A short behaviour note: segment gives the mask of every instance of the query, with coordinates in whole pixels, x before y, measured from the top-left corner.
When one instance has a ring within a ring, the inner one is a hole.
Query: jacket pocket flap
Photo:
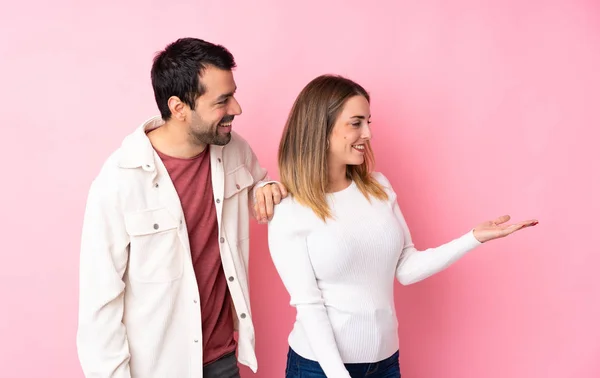
[[[125,225],[127,233],[131,236],[136,236],[153,234],[176,228],[178,227],[179,223],[166,208],[161,208],[159,209],[145,210],[141,211],[125,213]]]
[[[231,172],[227,173],[225,177],[224,184],[224,197],[229,198],[233,196],[247,188],[251,187],[254,182],[253,178],[251,174],[245,166],[240,166]]]

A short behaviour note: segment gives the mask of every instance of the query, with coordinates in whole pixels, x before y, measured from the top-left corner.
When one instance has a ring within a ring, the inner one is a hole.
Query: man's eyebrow
[[[224,94],[220,95],[215,101],[216,102],[220,102],[228,98],[233,96],[235,93],[237,89],[237,86],[234,90],[234,91]]]

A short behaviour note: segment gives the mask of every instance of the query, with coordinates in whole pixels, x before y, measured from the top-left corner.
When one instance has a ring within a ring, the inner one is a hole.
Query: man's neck
[[[172,157],[185,159],[194,157],[200,154],[206,149],[207,145],[194,143],[190,140],[191,138],[187,131],[187,126],[180,124],[176,124],[171,121],[167,121],[165,124],[151,131],[147,134],[153,147],[161,153]]]

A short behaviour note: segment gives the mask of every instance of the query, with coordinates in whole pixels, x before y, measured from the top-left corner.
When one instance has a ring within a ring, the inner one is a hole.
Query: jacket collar
[[[159,116],[155,116],[147,120],[132,133],[125,138],[121,146],[121,154],[118,165],[122,168],[142,168],[147,171],[154,171],[156,167],[155,156],[155,151],[146,133],[164,125],[164,120]],[[222,153],[223,146],[215,146],[211,145],[211,156],[220,157]]]
[[[121,146],[121,155],[119,161],[119,166],[123,168],[136,168],[141,167],[145,170],[153,171],[155,167],[154,154],[154,150],[146,133],[163,125],[165,123],[160,116],[154,116],[146,121],[141,125],[132,133],[125,138]]]

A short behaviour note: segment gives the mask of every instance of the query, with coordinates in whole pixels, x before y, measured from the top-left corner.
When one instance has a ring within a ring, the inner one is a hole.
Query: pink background
[[[153,54],[178,37],[193,36],[224,44],[235,54],[239,67],[235,73],[243,112],[233,127],[248,138],[263,164],[276,176],[276,149],[285,118],[296,94],[312,77],[329,72],[346,75],[362,83],[372,94],[373,132],[378,166],[393,182],[418,247],[434,246],[461,234],[481,221],[509,212],[516,220],[538,217],[538,227],[482,247],[445,272],[411,287],[396,286],[402,373],[406,378],[600,377],[600,279],[594,278],[600,265],[598,225],[600,182],[600,4],[593,1],[442,0],[369,2],[363,1],[128,1],[88,2],[61,0],[51,2],[5,1],[0,12],[0,97],[2,120],[1,162],[2,260],[0,267],[0,377],[82,377],[75,349],[79,236],[87,188],[104,160],[141,121],[157,113],[150,86],[149,71]],[[251,280],[260,378],[283,377],[287,339],[295,315],[267,253],[265,226],[253,225]],[[255,376],[243,368],[243,378]]]

